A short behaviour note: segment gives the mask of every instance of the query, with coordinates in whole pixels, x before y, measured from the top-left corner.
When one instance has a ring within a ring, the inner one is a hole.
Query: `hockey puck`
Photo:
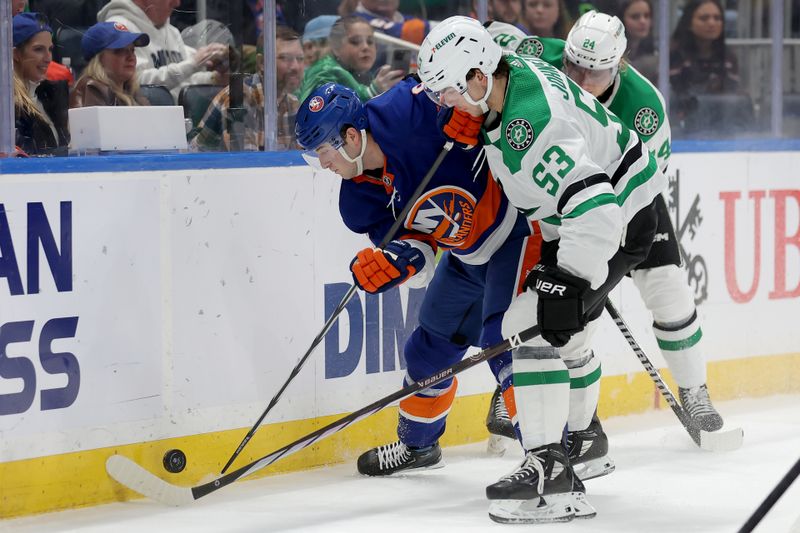
[[[163,461],[164,468],[169,472],[174,473],[179,473],[185,469],[187,461],[185,453],[179,449],[171,449],[164,454]]]

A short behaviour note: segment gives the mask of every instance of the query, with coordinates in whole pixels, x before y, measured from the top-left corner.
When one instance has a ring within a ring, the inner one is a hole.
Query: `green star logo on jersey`
[[[644,107],[636,114],[634,122],[636,131],[642,135],[649,136],[655,133],[659,126],[659,119],[656,111],[648,107]]]
[[[507,142],[511,148],[517,151],[522,151],[528,148],[532,143],[534,139],[534,132],[532,126],[526,119],[518,118],[509,122],[505,130],[505,133]]]
[[[532,37],[527,37],[516,47],[516,53],[519,55],[536,57],[540,57],[544,50],[544,46],[539,39]]]

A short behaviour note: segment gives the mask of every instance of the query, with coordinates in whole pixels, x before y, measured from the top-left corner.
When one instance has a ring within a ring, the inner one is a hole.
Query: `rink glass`
[[[650,62],[653,83],[661,90],[667,101],[674,139],[718,139],[799,137],[800,131],[800,16],[794,3],[780,3],[785,9],[769,11],[767,3],[724,0],[721,16],[726,47],[738,64],[738,85],[718,93],[708,93],[691,83],[681,83],[678,65],[670,63],[670,40],[688,1],[652,0],[653,53]],[[234,95],[241,94],[243,80],[256,73],[256,49],[263,49],[263,108],[245,105],[231,113],[227,128],[228,146],[231,151],[244,150],[243,134],[247,128],[263,135],[263,151],[292,149],[293,112],[277,113],[279,104],[286,108],[286,101],[279,103],[275,37],[277,8],[281,20],[302,35],[307,21],[320,15],[334,15],[357,5],[358,1],[321,0],[279,1],[264,1],[264,17],[255,16],[250,6],[258,2],[224,2],[220,0],[184,0],[172,14],[171,23],[180,29],[211,19],[219,21],[232,35],[231,74],[227,81]],[[0,153],[11,153],[14,143],[11,50],[11,0],[0,0],[0,125]],[[398,10],[404,14],[417,16],[433,22],[457,14],[471,14],[483,19],[491,15],[486,0],[398,0]],[[396,50],[412,50],[411,71],[415,67],[416,47],[375,34],[379,53],[371,75],[383,64],[391,64]],[[187,115],[196,127],[202,109]],[[386,6],[387,1],[365,0],[363,5]],[[37,9],[36,0],[31,0],[32,8]],[[56,59],[60,57],[56,42]]]

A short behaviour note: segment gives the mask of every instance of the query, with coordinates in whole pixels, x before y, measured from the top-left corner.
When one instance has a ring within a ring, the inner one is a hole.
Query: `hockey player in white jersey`
[[[662,171],[666,172],[671,152],[671,132],[663,97],[653,85],[622,57],[627,45],[623,23],[616,17],[591,10],[578,19],[565,41],[527,36],[517,28],[505,23],[491,22],[486,26],[494,39],[507,51],[526,57],[539,57],[564,70],[566,74],[621,119],[623,123],[636,132],[649,151],[654,154]],[[680,401],[696,425],[705,432],[719,430],[724,422],[710,401],[706,382],[706,364],[701,346],[702,333],[693,295],[683,269],[678,243],[663,196],[658,196],[656,205],[659,215],[657,238],[647,259],[630,274],[654,320],[653,327],[657,342],[679,388]]]
[[[555,68],[541,60],[502,55],[501,48],[475,19],[453,16],[439,24],[424,40],[418,58],[419,74],[431,98],[444,106],[453,106],[476,115],[487,113],[483,129],[484,145],[491,170],[511,202],[531,219],[539,221],[544,240],[540,262],[532,269],[525,282],[526,290],[512,302],[503,323],[503,335],[507,337],[537,323],[543,336],[513,351],[513,379],[521,439],[526,455],[518,470],[487,487],[491,519],[502,522],[533,522],[560,521],[594,516],[594,509],[586,502],[584,485],[575,476],[562,443],[563,431],[587,429],[595,411],[599,393],[600,365],[588,346],[609,291],[649,253],[657,224],[655,199],[666,186],[666,180],[640,139],[592,97]]]

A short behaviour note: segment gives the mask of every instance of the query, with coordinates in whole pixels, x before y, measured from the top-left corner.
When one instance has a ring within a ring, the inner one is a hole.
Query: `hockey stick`
[[[251,463],[218,478],[213,481],[189,488],[179,487],[163,480],[126,457],[119,455],[111,455],[106,462],[106,469],[110,476],[127,487],[153,500],[169,505],[182,505],[196,500],[266,467],[284,457],[301,450],[379,411],[393,402],[406,398],[421,390],[434,385],[461,372],[501,354],[539,335],[540,331],[538,326],[533,326],[514,336],[464,359],[432,376],[413,383],[385,397],[299,439]]]
[[[610,300],[607,299],[605,307],[608,312],[662,395],[665,400],[694,441],[700,448],[711,451],[731,451],[741,447],[743,439],[743,429],[737,428],[727,431],[706,432],[692,423],[691,418],[679,403],[659,373],[632,335],[628,327]]]
[[[312,342],[310,346],[293,369],[287,379],[277,392],[221,470],[221,474],[224,474],[251,439],[266,416],[277,403],[288,386],[298,374],[311,354],[324,338],[339,316],[356,292],[356,285],[352,284],[349,289],[324,325],[322,329]],[[421,181],[411,197],[378,246],[382,250],[394,237],[413,205],[423,192],[446,156],[454,144],[451,140],[445,144],[428,172]]]
[[[737,533],[750,533],[759,523],[786,491],[789,487],[800,474],[800,458],[798,460],[754,512]]]

